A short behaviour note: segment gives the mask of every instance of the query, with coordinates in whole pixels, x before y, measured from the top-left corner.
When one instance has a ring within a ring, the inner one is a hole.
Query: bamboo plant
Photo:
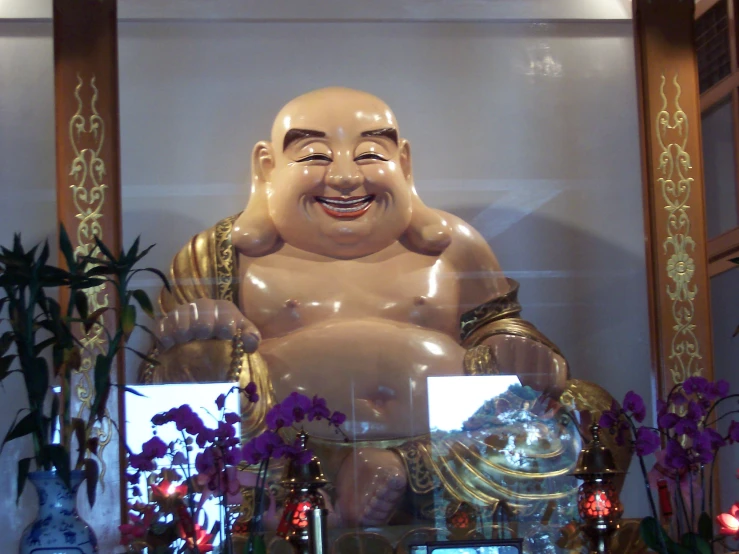
[[[143,290],[129,290],[131,279],[140,271],[156,274],[169,289],[166,277],[154,268],[139,269],[135,267],[153,246],[140,251],[138,238],[130,248],[117,256],[95,236],[96,247],[89,256],[76,256],[65,229],[61,225],[59,247],[66,264],[66,269],[49,264],[49,241],[26,250],[18,233],[14,237],[12,249],[0,246],[0,287],[5,295],[0,300],[0,319],[9,329],[0,335],[0,386],[12,374],[21,373],[26,389],[28,405],[18,411],[0,447],[11,441],[30,435],[33,443],[33,456],[18,460],[17,499],[21,496],[32,463],[36,470],[55,470],[66,485],[70,485],[71,469],[85,471],[88,499],[93,506],[99,473],[97,439],[91,435],[94,425],[105,417],[107,401],[115,384],[111,378],[115,359],[123,348],[152,363],[144,354],[124,345],[136,327],[151,333],[145,326],[136,323],[138,307],[153,318],[154,313],[151,301]],[[89,332],[96,325],[100,325],[107,338],[103,351],[96,355],[93,372],[94,391],[87,419],[71,417],[71,377],[81,366],[83,345],[76,335]],[[89,313],[87,297],[91,289],[107,286],[114,294],[118,304]],[[63,289],[69,300],[65,311],[53,296]],[[48,395],[53,380],[61,386],[62,395]],[[59,442],[53,442],[59,424]]]

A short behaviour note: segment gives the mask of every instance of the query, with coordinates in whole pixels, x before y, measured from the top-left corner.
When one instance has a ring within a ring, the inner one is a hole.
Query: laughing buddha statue
[[[525,436],[519,443],[531,447],[534,464],[511,466],[504,457],[484,453],[504,451],[510,428],[482,439],[477,446],[464,443],[465,457],[448,441],[430,440],[426,376],[516,374],[523,384],[572,410],[598,412],[611,406],[611,396],[594,385],[570,379],[566,360],[555,345],[520,315],[516,282],[505,277],[486,241],[470,225],[453,215],[425,206],[414,188],[410,146],[389,107],[374,95],[343,88],[327,88],[302,95],[285,105],[275,119],[270,140],[257,143],[252,152],[251,194],[245,209],[192,238],[175,257],[170,272],[173,290],[161,294],[159,366],[145,368],[142,379],[148,383],[236,381],[258,383],[262,400],[245,411],[242,433],[246,438],[262,430],[267,409],[294,391],[325,397],[329,406],[350,416],[343,427],[353,442],[345,445],[324,425],[308,425],[312,446],[318,451],[333,489],[335,520],[345,527],[378,526],[424,516],[421,499],[438,492],[458,503],[494,508],[502,503],[518,514],[573,494],[574,484],[566,478],[578,454],[545,437],[532,446]],[[628,452],[619,451],[621,466],[628,465]]]

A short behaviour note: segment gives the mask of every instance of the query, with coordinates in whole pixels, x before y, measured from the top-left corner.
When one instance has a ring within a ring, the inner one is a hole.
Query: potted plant
[[[118,352],[125,347],[125,341],[137,326],[136,321],[136,305],[153,316],[152,304],[143,290],[129,290],[130,279],[140,271],[154,272],[170,287],[163,274],[151,268],[135,269],[135,265],[148,253],[151,247],[139,252],[138,238],[128,251],[116,256],[96,237],[96,250],[89,256],[75,256],[69,237],[61,226],[59,246],[66,263],[66,269],[49,264],[49,241],[27,250],[16,233],[11,249],[0,246],[0,287],[5,295],[0,301],[0,315],[4,315],[10,328],[0,335],[0,384],[17,372],[25,384],[28,405],[18,411],[0,447],[13,440],[30,437],[33,444],[33,456],[18,460],[17,499],[21,495],[28,478],[34,483],[39,494],[39,516],[22,535],[20,553],[30,552],[37,548],[74,547],[85,553],[97,551],[97,542],[92,532],[76,513],[75,500],[78,487],[86,478],[89,503],[94,505],[99,469],[97,461],[97,440],[91,436],[92,427],[105,415],[105,407],[113,385],[110,372]],[[72,373],[80,368],[82,343],[75,337],[75,324],[88,333],[94,325],[101,325],[108,338],[105,351],[97,355],[94,366],[95,389],[90,413],[86,420],[72,417],[70,406]],[[87,294],[90,290],[108,285],[117,299],[118,305],[88,313]],[[65,311],[55,298],[56,293],[67,294],[69,301]],[[61,394],[48,395],[53,380],[61,386]]]

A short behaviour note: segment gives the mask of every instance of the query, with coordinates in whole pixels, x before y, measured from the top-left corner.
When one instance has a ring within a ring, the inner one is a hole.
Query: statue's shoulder
[[[484,237],[471,225],[456,215],[437,210],[438,214],[443,218],[451,232],[451,240],[449,246],[442,255],[444,259],[451,263],[464,286],[461,287],[462,295],[461,301],[462,305],[471,308],[507,293],[510,288],[497,259]]]
[[[178,305],[185,304],[199,298],[205,298],[229,300],[237,303],[238,288],[237,283],[238,267],[238,256],[235,254],[231,238],[231,232],[238,213],[223,219],[211,227],[193,236],[177,253],[171,262],[168,274],[171,286],[171,293],[163,288],[159,300],[161,309],[165,314]]]

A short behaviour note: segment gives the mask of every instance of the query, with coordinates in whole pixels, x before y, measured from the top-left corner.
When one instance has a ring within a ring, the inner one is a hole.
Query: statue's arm
[[[468,351],[465,363],[466,372],[476,374],[501,373],[518,375],[524,383],[538,390],[561,391],[565,387],[569,371],[566,360],[556,345],[534,326],[520,316],[521,308],[517,298],[518,283],[505,277],[496,258],[484,239],[476,230],[457,217],[449,214],[444,214],[454,231],[448,255],[458,274],[460,301],[460,342]]]

